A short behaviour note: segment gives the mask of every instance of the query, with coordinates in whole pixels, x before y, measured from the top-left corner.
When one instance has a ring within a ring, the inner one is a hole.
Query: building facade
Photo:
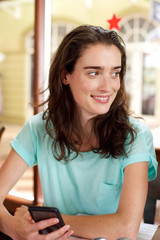
[[[126,45],[127,53],[127,63],[126,86],[130,102],[130,109],[137,115],[143,116],[147,120],[150,125],[158,126],[160,121],[160,88],[160,66],[159,62],[160,50],[160,22],[155,16],[155,12],[158,8],[153,8],[154,0],[122,0],[118,1],[114,0],[110,1],[106,0],[52,0],[51,9],[51,41],[50,51],[52,56],[60,42],[66,33],[78,25],[87,24],[98,25],[109,30],[109,24],[107,20],[112,18],[113,14],[116,14],[117,18],[121,18],[119,25],[119,31],[115,29],[122,37]],[[30,0],[9,0],[11,1],[0,1],[0,28],[1,32],[0,43],[0,51],[5,56],[0,63],[1,89],[3,102],[1,101],[2,109],[0,115],[0,121],[11,123],[22,124],[33,114],[33,109],[31,103],[33,99],[33,65],[34,43],[34,1]],[[44,83],[47,87],[47,76]],[[157,5],[160,0],[156,0]]]

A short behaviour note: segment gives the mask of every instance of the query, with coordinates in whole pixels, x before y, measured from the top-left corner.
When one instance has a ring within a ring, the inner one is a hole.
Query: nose
[[[109,76],[106,75],[108,74],[104,75],[103,76],[101,79],[99,87],[99,90],[103,91],[107,91],[107,92],[111,90],[111,80]]]

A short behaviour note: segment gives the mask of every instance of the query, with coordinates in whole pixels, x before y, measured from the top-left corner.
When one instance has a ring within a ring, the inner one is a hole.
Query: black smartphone
[[[51,232],[56,230],[64,226],[65,225],[61,215],[58,209],[53,207],[44,207],[34,206],[30,206],[29,209],[29,211],[31,215],[35,222],[36,222],[47,219],[56,217],[57,218],[59,219],[59,223],[56,224],[39,231],[40,234],[46,234],[51,233]]]

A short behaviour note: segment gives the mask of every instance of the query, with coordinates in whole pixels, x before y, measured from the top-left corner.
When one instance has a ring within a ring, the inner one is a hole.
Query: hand
[[[14,233],[13,235],[15,236],[12,236],[13,240],[52,240],[56,239],[63,240],[67,239],[72,233],[73,235],[73,231],[69,230],[70,226],[69,225],[65,225],[65,226],[51,233],[42,235],[38,231],[50,226],[58,223],[59,220],[56,218],[52,218],[35,223],[32,218],[26,206],[22,206],[18,208],[17,208],[14,215]]]

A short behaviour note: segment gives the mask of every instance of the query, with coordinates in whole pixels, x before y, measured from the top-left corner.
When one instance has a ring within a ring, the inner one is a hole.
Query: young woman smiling
[[[109,240],[114,240],[121,237],[127,237],[135,240],[142,217],[146,199],[148,182],[156,177],[157,164],[150,130],[143,122],[131,116],[128,110],[124,80],[126,68],[126,55],[124,43],[116,32],[104,30],[100,27],[86,25],[77,27],[64,38],[57,51],[51,64],[49,78],[49,96],[47,100],[47,109],[28,120],[18,135],[11,143],[12,150],[0,171],[1,213],[0,218],[0,230],[16,240],[66,239],[72,234],[85,238],[105,237]],[[37,223],[33,222],[27,208],[23,206],[16,211],[15,215],[11,216],[3,206],[3,202],[7,194],[24,172],[28,166],[32,166],[38,165],[44,197],[44,205],[59,208],[64,220],[67,225],[60,229],[44,236],[38,233],[40,229],[56,223],[57,219],[45,220]]]

